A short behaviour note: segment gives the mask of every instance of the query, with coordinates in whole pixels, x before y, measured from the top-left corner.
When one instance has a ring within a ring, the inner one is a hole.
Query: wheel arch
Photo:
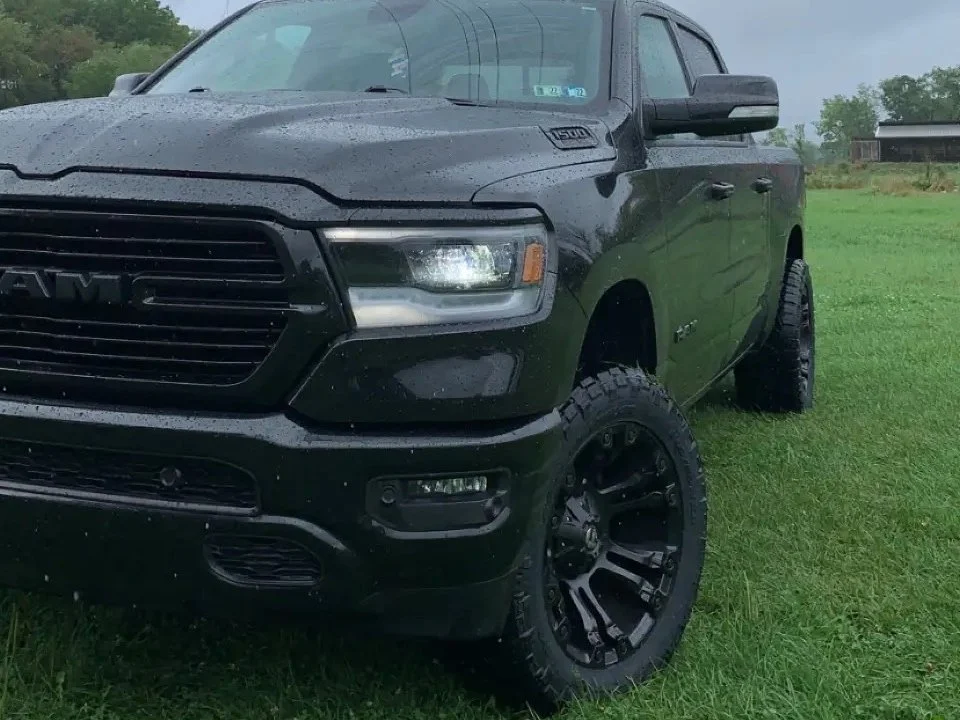
[[[575,383],[616,366],[625,367],[638,367],[651,374],[656,374],[659,363],[656,320],[652,295],[647,285],[639,279],[625,279],[614,283],[599,296],[588,315],[588,322],[579,354]]]
[[[795,225],[791,230],[787,242],[785,264],[792,260],[798,259],[805,260],[805,254],[803,230],[800,225]]]

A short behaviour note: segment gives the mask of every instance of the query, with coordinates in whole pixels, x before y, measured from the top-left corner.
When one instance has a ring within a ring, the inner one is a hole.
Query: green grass
[[[841,163],[834,165],[827,165],[816,168],[807,179],[808,187],[820,189],[869,189],[876,193],[888,195],[912,195],[924,192],[941,193],[957,192],[960,187],[960,164],[940,163]]]
[[[884,197],[864,192],[828,192],[810,194],[809,257],[815,272],[819,328],[818,408],[801,418],[773,418],[735,412],[723,387],[691,413],[708,464],[711,518],[708,562],[699,604],[674,663],[650,683],[625,696],[569,708],[564,718],[696,720],[766,718],[805,720],[911,720],[960,717],[960,207],[957,196]],[[401,642],[298,628],[256,629],[224,623],[145,618],[141,613],[86,608],[72,602],[9,594],[0,605],[0,718],[194,719],[441,718],[498,718],[503,713],[444,669],[429,651]]]

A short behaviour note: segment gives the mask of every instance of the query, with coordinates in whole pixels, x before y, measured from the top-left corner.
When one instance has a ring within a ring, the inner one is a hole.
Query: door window
[[[713,49],[707,41],[680,25],[678,34],[681,47],[695,79],[701,75],[722,74],[722,69],[719,61]]]
[[[643,95],[652,99],[664,99],[688,97],[690,93],[685,72],[667,21],[663,18],[645,15],[640,17],[637,31],[639,60],[641,76],[641,91]]]

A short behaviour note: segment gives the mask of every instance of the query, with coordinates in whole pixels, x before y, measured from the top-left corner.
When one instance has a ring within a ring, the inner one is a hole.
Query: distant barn
[[[879,124],[875,139],[856,139],[850,152],[852,160],[891,162],[960,162],[960,122],[925,122],[921,123],[894,121],[884,121]]]

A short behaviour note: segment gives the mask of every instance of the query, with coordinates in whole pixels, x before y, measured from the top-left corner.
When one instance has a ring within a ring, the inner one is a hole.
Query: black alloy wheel
[[[644,680],[667,663],[682,636],[696,598],[704,560],[707,516],[703,466],[694,437],[679,407],[656,381],[638,369],[615,369],[583,381],[560,410],[565,445],[555,465],[555,478],[529,537],[516,581],[510,613],[493,664],[502,692],[533,707],[536,711],[549,714],[571,699],[627,689]]]
[[[606,668],[631,657],[653,628],[671,592],[682,546],[683,507],[677,488],[677,471],[658,439],[642,426],[631,422],[619,422],[595,432],[566,474],[562,490],[558,493],[546,547],[545,580],[553,634],[572,660],[587,667]]]

